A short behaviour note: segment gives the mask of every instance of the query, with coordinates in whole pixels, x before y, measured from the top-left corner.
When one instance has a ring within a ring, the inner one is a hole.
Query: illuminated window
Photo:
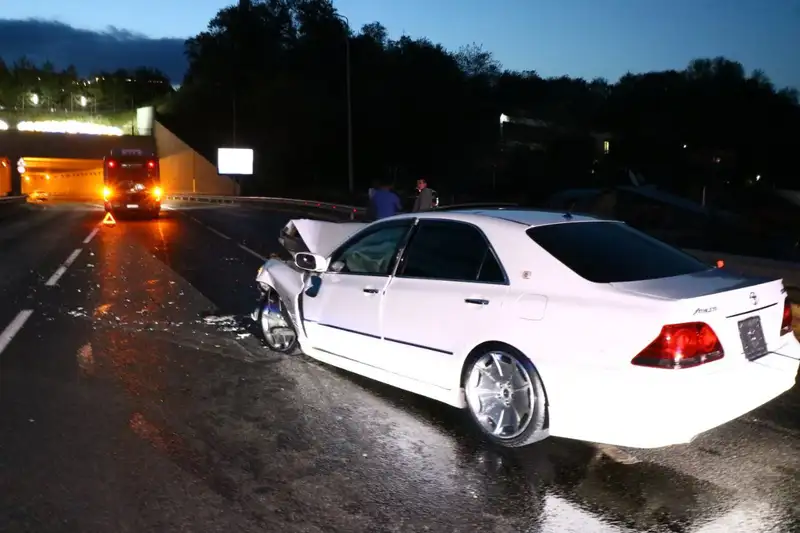
[[[603,149],[605,154],[608,154],[610,150],[610,141],[607,140],[603,142]]]

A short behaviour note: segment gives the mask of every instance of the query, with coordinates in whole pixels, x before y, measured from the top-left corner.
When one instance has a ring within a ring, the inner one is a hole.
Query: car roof
[[[531,227],[565,223],[601,221],[602,219],[593,216],[553,210],[531,209],[517,207],[505,208],[487,208],[475,207],[471,208],[426,211],[411,214],[420,218],[431,218],[461,220],[479,223],[488,219],[511,222]]]

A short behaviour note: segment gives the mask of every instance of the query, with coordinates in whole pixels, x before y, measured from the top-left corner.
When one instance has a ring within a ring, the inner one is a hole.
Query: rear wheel
[[[474,355],[465,368],[464,387],[469,411],[478,428],[491,440],[506,447],[518,447],[526,445],[542,439],[546,416],[546,402],[543,384],[531,362],[522,354],[510,346],[494,346]]]
[[[298,344],[297,334],[286,309],[276,291],[270,288],[262,301],[260,312],[259,321],[265,343],[269,349],[276,352],[285,353],[293,351]]]

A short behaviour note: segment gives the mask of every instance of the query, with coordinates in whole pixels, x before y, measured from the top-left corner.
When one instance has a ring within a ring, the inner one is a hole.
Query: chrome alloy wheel
[[[297,334],[294,328],[288,321],[286,317],[286,312],[280,299],[274,290],[269,290],[262,304],[260,322],[265,342],[270,349],[280,352],[287,352],[294,348],[297,341]]]
[[[481,356],[473,365],[465,383],[465,390],[468,406],[484,432],[502,440],[513,439],[523,433],[534,420],[537,397],[536,390],[528,372],[521,361],[506,352],[492,351]]]

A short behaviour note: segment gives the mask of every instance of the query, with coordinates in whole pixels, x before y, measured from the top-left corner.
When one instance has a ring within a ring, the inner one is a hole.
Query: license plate
[[[756,316],[739,321],[738,325],[740,337],[746,358],[751,361],[755,360],[767,355],[768,351],[761,322],[760,317]]]
[[[126,208],[127,207],[129,209],[135,209],[139,208],[139,205],[137,204],[127,204]]]

